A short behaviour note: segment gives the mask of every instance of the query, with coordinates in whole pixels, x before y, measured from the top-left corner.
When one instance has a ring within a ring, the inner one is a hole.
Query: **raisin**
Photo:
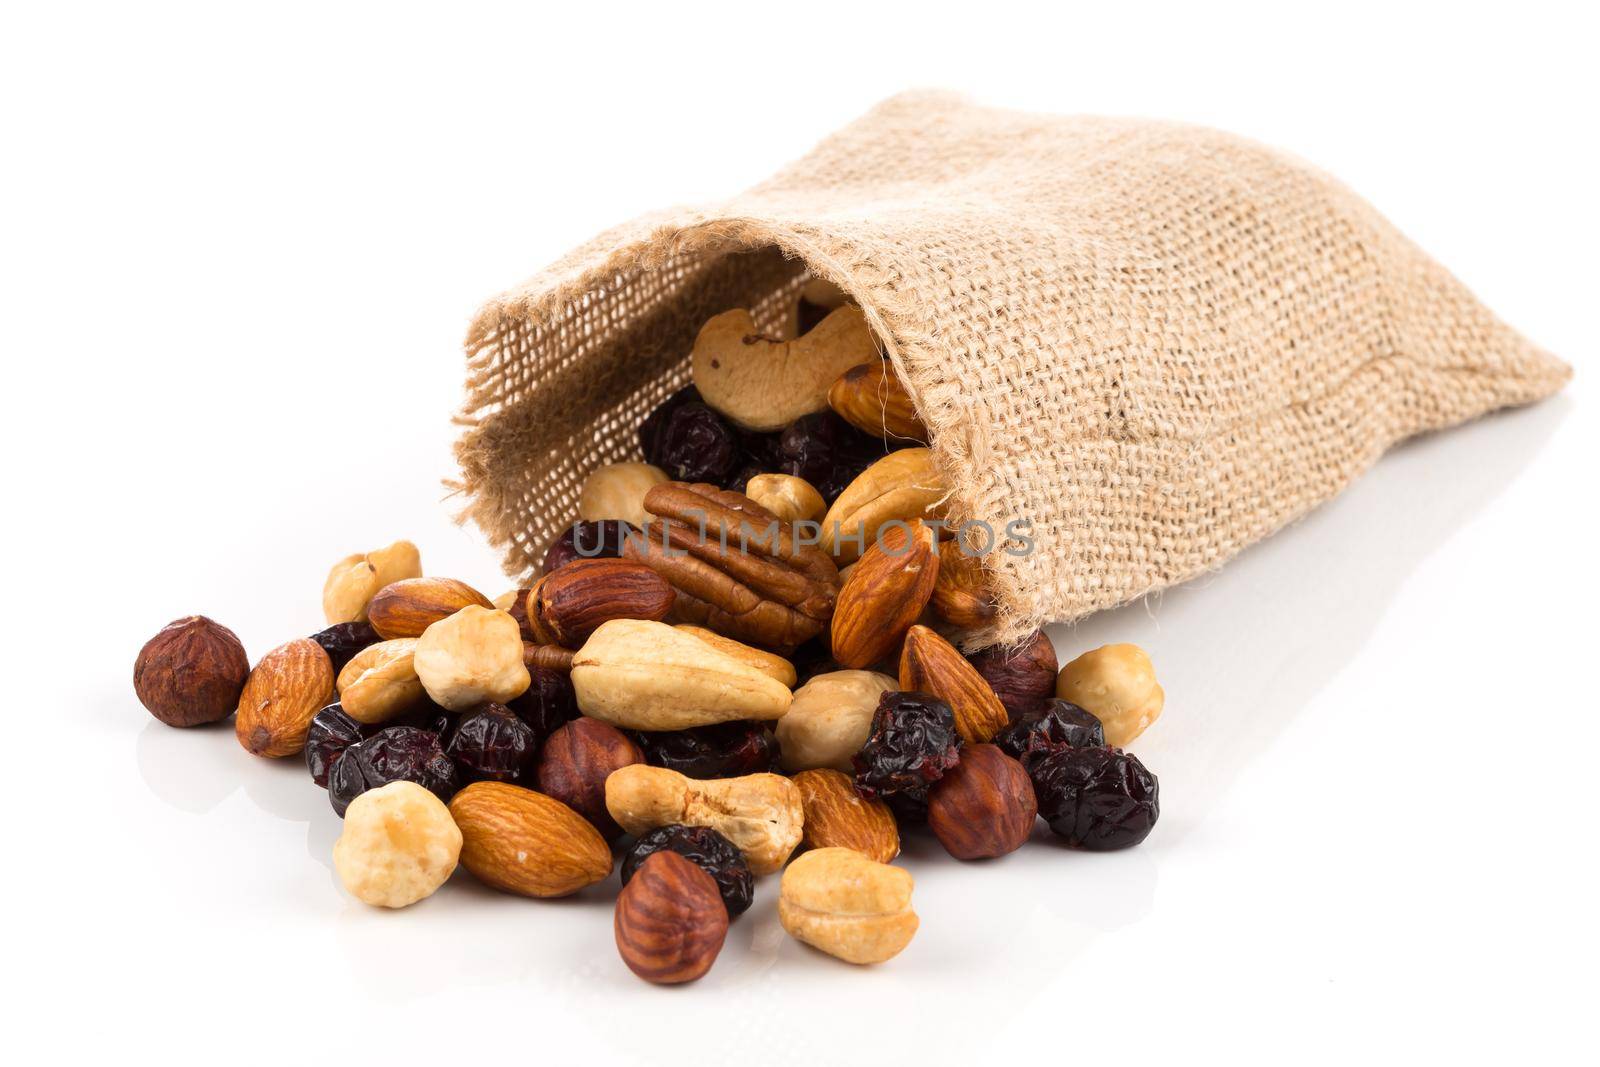
[[[329,794],[334,810],[342,819],[351,801],[366,791],[399,780],[411,781],[423,786],[447,802],[459,787],[456,767],[442,749],[438,734],[413,727],[400,726],[387,728],[345,749],[334,764],[330,775]]]
[[[641,423],[638,430],[640,449],[647,462],[662,468],[662,444],[667,421],[677,409],[689,403],[702,403],[702,398],[697,388],[690,384],[671,394],[656,407]]]
[[[824,637],[820,636],[808,640],[795,648],[788,658],[796,669],[797,675],[797,687],[819,674],[833,672],[841,669],[833,659],[830,644]]]
[[[536,665],[527,665],[532,683],[524,693],[508,702],[506,706],[535,732],[538,744],[542,744],[556,729],[578,716],[575,693],[568,675],[561,671]]]
[[[696,779],[731,777],[772,771],[776,765],[779,751],[777,739],[763,722],[729,722],[678,731],[640,732],[634,736],[649,764],[670,769]]]
[[[328,655],[335,675],[359,652],[383,639],[368,622],[348,622],[333,625],[311,636],[311,640],[315,641]]]
[[[573,561],[585,558],[616,558],[621,555],[624,542],[630,533],[639,533],[638,528],[623,520],[577,521],[550,545],[543,562],[542,574],[548,574]]]
[[[495,703],[486,703],[461,716],[445,750],[455,764],[463,782],[492,781],[520,783],[531,773],[541,740],[532,728],[506,707]]]
[[[1054,832],[1076,848],[1098,851],[1128,848],[1144,840],[1159,817],[1158,781],[1135,756],[1114,748],[1058,748],[1037,749],[1024,755],[1023,762],[1035,787],[1040,812]]]
[[[853,758],[857,791],[870,800],[899,796],[925,804],[930,789],[959,759],[959,740],[952,711],[946,702],[925,693],[891,691],[881,695],[867,742]]]
[[[1062,747],[1105,747],[1101,722],[1086,710],[1065,700],[1051,699],[1040,706],[1014,718],[1010,724],[994,737],[993,742],[1010,756],[1020,759],[1027,753],[1035,750]]]
[[[829,409],[799,418],[782,432],[778,448],[778,471],[800,477],[811,483],[830,504],[866,467],[887,454],[882,441],[860,431]]]
[[[333,765],[347,748],[371,736],[375,729],[350,718],[338,703],[333,703],[319,711],[314,717],[309,728],[305,750],[306,762],[314,782],[327,789]]]
[[[716,883],[731,920],[750,908],[753,898],[753,875],[739,850],[721,833],[709,827],[670,825],[652,830],[640,837],[624,857],[620,869],[621,882],[625,886],[648,856],[662,850],[676,852],[700,866]]]
[[[660,432],[655,464],[676,481],[723,483],[740,465],[741,451],[734,429],[714,410],[701,402],[691,401],[678,407],[669,414]]]

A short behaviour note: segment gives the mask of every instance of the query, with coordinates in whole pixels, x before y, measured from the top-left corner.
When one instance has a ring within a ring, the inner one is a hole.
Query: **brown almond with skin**
[[[334,674],[328,654],[313,640],[303,637],[267,652],[251,672],[240,695],[235,722],[235,733],[243,748],[255,755],[277,759],[302,753],[313,716],[334,698]]]
[[[727,934],[729,917],[714,879],[695,863],[674,852],[663,850],[647,857],[618,896],[614,919],[614,935],[620,956],[633,973],[644,980],[659,984],[680,984],[701,978],[717,959]]]
[[[941,555],[940,568],[931,599],[932,607],[939,618],[960,629],[967,630],[980,628],[992,622],[998,608],[988,589],[981,556],[968,554],[955,545],[949,545]]]
[[[930,437],[917,412],[911,396],[888,361],[880,360],[853,367],[833,383],[827,401],[834,411],[857,428],[874,436],[914,440],[925,444]]]
[[[1054,646],[1043,631],[1035,631],[1033,635],[1015,646],[990,648],[968,656],[969,661],[999,697],[1010,718],[1014,719],[1024,713],[1035,709],[1044,701],[1054,697],[1059,665]]]
[[[576,649],[603,623],[616,619],[641,619],[661,622],[671,610],[676,596],[672,586],[648,565],[624,558],[578,559],[540,579],[535,595],[528,599],[529,628],[538,633],[547,632],[557,644]]]
[[[892,525],[886,528],[852,569],[839,594],[831,627],[831,645],[834,660],[845,668],[862,669],[891,656],[930,599],[940,566],[933,530],[917,519],[907,525]]]
[[[368,621],[384,639],[419,637],[432,624],[448,617],[465,607],[473,605],[493,609],[493,603],[489,599],[465,583],[451,578],[424,577],[397,581],[381,589],[368,604]]]
[[[606,809],[605,782],[610,773],[620,768],[644,762],[644,757],[637,745],[618,729],[593,718],[581,717],[557,728],[544,743],[537,766],[536,775],[539,791],[566,804],[585,818],[609,841],[621,836],[622,831]]]
[[[1033,786],[1022,764],[992,744],[967,746],[958,764],[944,775],[930,793],[928,820],[933,833],[952,856],[964,860],[994,858],[1016,850],[1029,839],[1037,817],[1037,803]]]
[[[1009,722],[1008,715],[999,698],[984,679],[956,648],[934,631],[925,626],[913,625],[906,634],[899,665],[899,682],[901,690],[929,693],[945,701],[952,708],[958,732],[969,745],[986,743]]]
[[[833,769],[811,769],[795,775],[792,780],[800,792],[804,814],[803,843],[808,848],[844,847],[852,849],[877,862],[888,863],[898,855],[900,846],[897,824],[893,814],[885,803],[860,797],[850,776]]]
[[[460,861],[476,878],[495,889],[526,896],[544,898],[566,896],[608,877],[612,867],[612,856],[607,843],[588,821],[558,800],[526,788],[497,782],[478,782],[456,793],[448,807],[463,837]]]

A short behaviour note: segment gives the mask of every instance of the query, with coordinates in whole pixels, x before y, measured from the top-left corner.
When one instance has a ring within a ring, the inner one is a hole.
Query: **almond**
[[[800,792],[804,815],[803,842],[808,848],[844,847],[852,849],[877,862],[887,863],[898,855],[900,848],[896,819],[883,801],[864,799],[857,794],[850,776],[833,769],[811,769],[797,774],[791,779]]]
[[[947,623],[964,630],[978,629],[993,621],[998,607],[988,589],[981,556],[965,552],[955,545],[950,545],[942,554],[939,572],[932,595],[932,605],[936,614]]]
[[[419,637],[433,623],[448,617],[469,604],[491,609],[494,605],[488,598],[463,582],[448,578],[424,577],[397,581],[379,590],[368,606],[368,621],[384,639]]]
[[[675,594],[672,586],[649,566],[632,560],[608,558],[575,560],[539,580],[536,593],[528,601],[529,630],[539,636],[547,633],[557,643],[570,648],[579,648],[600,625],[614,619],[643,619],[658,621],[665,618],[673,606]]]
[[[906,635],[899,666],[899,682],[901,690],[926,692],[950,704],[960,736],[970,744],[986,743],[1008,723],[1008,716],[1000,699],[984,679],[956,648],[928,627],[914,624]]]
[[[610,875],[613,860],[607,843],[589,822],[561,802],[532,790],[499,782],[478,782],[458,791],[449,803],[450,813],[462,835],[461,863],[483,883],[503,891],[533,897],[557,897],[569,895]]]
[[[304,638],[289,642],[267,653],[250,673],[240,697],[235,722],[235,733],[243,748],[255,755],[274,758],[296,755],[303,751],[311,721],[317,712],[333,700],[334,674],[328,654],[314,640]]]
[[[886,360],[876,360],[852,368],[835,381],[828,394],[828,405],[840,416],[862,431],[875,436],[927,442],[929,435],[917,412],[910,394],[891,365]]]
[[[838,596],[831,629],[832,654],[836,662],[846,668],[865,668],[890,656],[922,613],[932,594],[940,564],[932,528],[915,519],[908,525],[890,525],[852,569]]]

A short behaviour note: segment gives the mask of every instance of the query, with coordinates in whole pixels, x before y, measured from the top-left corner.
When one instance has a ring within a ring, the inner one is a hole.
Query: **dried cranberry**
[[[857,791],[871,800],[901,795],[915,801],[926,802],[930,788],[959,760],[959,741],[951,708],[943,701],[926,693],[893,691],[882,694],[873,719],[871,735],[853,759]]]
[[[664,433],[669,417],[679,408],[689,403],[699,403],[703,400],[697,388],[691,383],[668,396],[640,424],[638,432],[641,451],[646,461],[662,468],[662,452]]]
[[[640,837],[624,857],[620,869],[621,882],[625,886],[648,855],[664,850],[674,851],[695,863],[708,873],[717,884],[730,919],[737,917],[749,908],[753,899],[753,876],[740,851],[721,833],[709,827],[670,825],[652,830]]]
[[[812,484],[825,499],[831,502],[868,466],[886,454],[884,442],[860,431],[829,409],[798,419],[783,431],[779,444],[778,470],[804,479]]]
[[[446,747],[446,753],[455,764],[464,782],[489,781],[520,782],[531,772],[541,739],[532,728],[504,706],[496,703],[486,703],[462,715]]]
[[[691,401],[680,406],[669,414],[659,434],[659,444],[654,462],[674,480],[690,482],[707,482],[721,484],[740,465],[741,451],[734,430],[715,410],[702,403]]]
[[[368,622],[348,622],[333,625],[310,636],[328,654],[335,675],[359,652],[383,639]]]
[[[1018,716],[994,737],[993,742],[1009,755],[1018,759],[1032,750],[1059,747],[1105,747],[1102,722],[1084,709],[1064,700],[1052,699],[1035,709]]]
[[[756,722],[728,722],[708,726],[676,731],[638,733],[635,738],[649,764],[670,769],[696,779],[731,777],[773,771],[779,752],[777,740],[765,724]]]
[[[329,794],[334,810],[342,818],[351,802],[364,792],[400,780],[416,782],[447,802],[458,788],[457,769],[442,749],[438,734],[413,727],[400,726],[387,728],[345,749],[333,766],[329,784]]]
[[[359,722],[347,715],[340,704],[334,703],[320,710],[314,717],[309,728],[305,750],[306,763],[314,781],[320,787],[327,788],[333,765],[347,748],[367,738],[375,729]]]
[[[507,703],[510,710],[533,729],[540,745],[560,726],[578,716],[575,693],[568,675],[555,669],[533,665],[528,665],[531,683],[525,692]]]
[[[630,533],[639,533],[638,528],[623,520],[579,521],[570,527],[551,544],[544,559],[542,573],[547,574],[577,559],[592,558],[618,558],[621,554],[624,541]]]
[[[1138,844],[1147,836],[1159,817],[1158,781],[1135,756],[1112,747],[1035,749],[1022,759],[1035,787],[1040,813],[1054,831],[1075,848],[1098,851],[1120,849]]]
[[[425,700],[422,704],[385,723],[389,727],[406,726],[424,730],[438,735],[441,745],[446,744],[458,718],[441,706],[429,700]]]

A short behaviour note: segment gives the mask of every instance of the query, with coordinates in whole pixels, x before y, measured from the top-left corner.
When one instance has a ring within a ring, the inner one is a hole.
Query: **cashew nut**
[[[668,769],[636,764],[615,770],[605,779],[606,809],[626,833],[637,835],[661,826],[679,824],[714,828],[741,850],[753,874],[761,875],[778,871],[803,837],[803,805],[799,788],[782,775],[762,773],[733,778],[698,781]]]

